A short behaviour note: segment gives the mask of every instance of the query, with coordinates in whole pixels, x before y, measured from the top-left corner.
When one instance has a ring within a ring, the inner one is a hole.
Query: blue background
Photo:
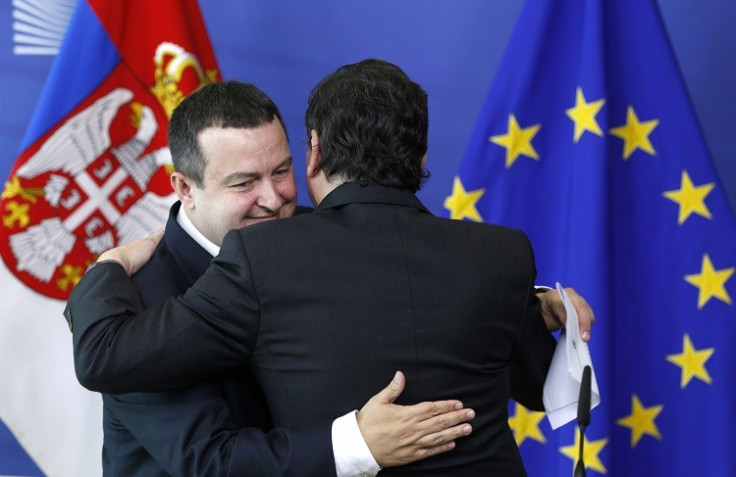
[[[430,94],[430,138],[428,167],[433,176],[419,195],[426,205],[437,214],[446,215],[442,204],[451,191],[453,178],[524,1],[520,0],[376,0],[360,2],[325,0],[312,3],[290,0],[224,2],[215,0],[200,0],[200,5],[224,78],[254,82],[271,95],[280,107],[289,131],[300,191],[300,204],[309,203],[304,187],[303,117],[308,91],[322,77],[343,64],[377,56],[398,64]],[[660,8],[703,132],[732,209],[736,211],[736,28],[736,3],[732,0],[659,0]],[[12,2],[0,2],[0,180],[5,180],[15,160],[54,57],[13,55]],[[20,451],[0,422],[0,473],[36,474],[38,470],[27,462],[8,468],[8,460]]]

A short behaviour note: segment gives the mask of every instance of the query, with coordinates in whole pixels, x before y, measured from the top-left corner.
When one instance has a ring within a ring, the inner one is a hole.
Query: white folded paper
[[[591,409],[595,408],[600,402],[600,394],[587,343],[582,340],[576,310],[562,286],[558,281],[556,288],[564,304],[566,312],[566,326],[561,332],[544,386],[543,395],[543,402],[551,427],[555,429],[571,421],[576,419],[580,387],[583,370],[586,365],[591,366]]]

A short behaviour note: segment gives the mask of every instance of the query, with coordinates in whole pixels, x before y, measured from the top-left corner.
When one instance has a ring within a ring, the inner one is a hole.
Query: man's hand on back
[[[472,426],[467,422],[475,417],[475,412],[471,409],[465,409],[460,401],[452,400],[425,402],[409,406],[393,404],[405,388],[405,377],[399,370],[389,385],[367,402],[359,412],[357,416],[358,425],[368,447],[379,466],[386,467],[406,464],[451,450],[455,447],[455,439],[468,435],[472,432]]]
[[[124,245],[119,246],[104,252],[99,256],[96,263],[111,261],[119,263],[126,271],[130,277],[134,274],[148,262],[160,241],[163,236],[164,230],[161,230],[155,235],[136,240]]]

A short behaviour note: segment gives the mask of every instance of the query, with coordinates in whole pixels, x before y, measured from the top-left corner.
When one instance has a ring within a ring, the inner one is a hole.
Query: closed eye
[[[278,170],[274,172],[273,177],[277,179],[281,179],[286,177],[290,174],[291,167],[287,167]]]
[[[255,184],[256,180],[246,180],[248,181],[244,181],[228,186],[232,189],[243,190],[249,190],[253,188]]]

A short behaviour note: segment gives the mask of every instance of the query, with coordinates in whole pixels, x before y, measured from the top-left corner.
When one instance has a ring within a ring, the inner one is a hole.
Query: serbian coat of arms
[[[168,178],[172,170],[166,135],[167,121],[178,102],[193,90],[217,79],[217,70],[204,70],[196,56],[175,43],[163,42],[158,45],[151,56],[154,66],[150,84],[141,84],[139,77],[123,64],[113,70],[100,86],[68,115],[20,156],[5,185],[0,203],[4,233],[0,242],[0,253],[8,268],[24,283],[39,293],[53,298],[66,299],[74,285],[100,253],[119,244],[152,234],[161,229],[165,223],[169,208],[175,199]]]

